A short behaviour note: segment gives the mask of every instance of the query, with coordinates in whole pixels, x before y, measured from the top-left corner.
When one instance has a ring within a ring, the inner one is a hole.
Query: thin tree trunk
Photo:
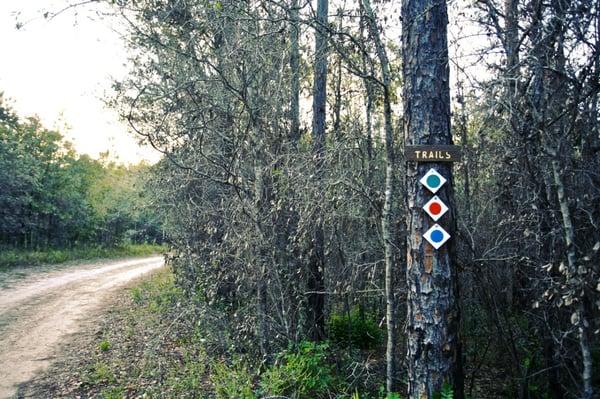
[[[582,142],[582,164],[587,165],[594,161],[600,149],[600,125],[598,122],[598,103],[600,94],[597,88],[590,100],[591,101],[587,128],[584,128]],[[596,6],[596,14],[595,37],[596,35],[595,47],[600,50],[600,6]],[[596,77],[595,81],[591,80],[590,85],[598,84],[600,77],[600,51],[597,51],[595,62],[594,73]],[[600,185],[600,178],[596,173],[589,176],[595,186]]]
[[[340,127],[341,125],[341,119],[342,97],[341,93],[342,81],[342,57],[338,56],[336,69],[335,82],[334,120],[333,128],[334,136],[339,139],[341,133]],[[343,27],[343,20],[341,12],[339,16],[338,31],[341,32]]]
[[[458,279],[453,248],[455,237],[455,205],[452,186],[453,182],[451,167],[446,164],[436,163],[424,164],[410,163],[407,167],[407,261],[408,317],[407,324],[408,396],[412,399],[432,398],[447,384],[452,385],[455,398],[463,399],[462,355],[459,330],[460,318],[458,295]],[[452,144],[450,125],[449,69],[447,38],[448,17],[446,3],[433,0],[402,0],[402,33],[404,96],[404,116],[405,144],[412,145]],[[423,239],[423,235],[433,224],[422,208],[431,196],[419,183],[419,179],[432,167],[447,179],[447,183],[435,194],[449,206],[449,211],[439,222],[453,237],[437,251]]]
[[[312,340],[318,341],[324,338],[324,280],[323,276],[325,267],[323,214],[322,207],[325,200],[323,184],[325,148],[326,111],[328,54],[327,45],[328,0],[318,0],[317,7],[315,41],[314,81],[313,92],[313,123],[312,128],[313,148],[316,170],[316,184],[318,192],[316,217],[314,229],[309,269],[308,284],[309,295],[308,300],[308,309],[309,335]]]
[[[363,0],[363,4],[367,17],[370,34],[375,44],[378,57],[381,67],[382,80],[384,92],[384,114],[386,161],[385,199],[381,222],[385,256],[385,284],[386,306],[387,336],[386,361],[387,368],[386,377],[386,383],[387,393],[396,392],[396,319],[394,287],[394,277],[396,268],[394,264],[394,248],[397,244],[392,230],[392,208],[395,178],[394,174],[395,164],[394,141],[392,123],[392,113],[389,93],[391,81],[389,61],[377,27],[376,19],[369,0]]]
[[[283,251],[282,257],[288,266],[287,294],[289,299],[289,311],[287,316],[289,324],[288,338],[295,342],[301,338],[302,334],[299,321],[300,317],[299,313],[301,300],[302,284],[299,271],[302,265],[299,259],[298,247],[292,243],[292,238],[297,234],[299,218],[298,212],[294,208],[293,204],[289,197],[283,197],[281,201],[286,201],[287,205],[282,209],[279,222],[281,229],[280,233]],[[299,0],[291,0],[290,9],[290,60],[289,58],[291,76],[290,105],[290,130],[287,162],[291,162],[298,148],[298,142],[300,138],[300,108],[299,104],[300,94],[300,57],[299,38],[300,34],[299,15]],[[292,190],[292,187],[286,187],[287,190]],[[289,184],[284,181],[284,185]]]
[[[300,137],[300,108],[299,104],[300,90],[300,62],[299,39],[300,30],[299,21],[299,0],[292,0],[291,4],[290,13],[291,24],[290,31],[290,39],[291,43],[290,48],[291,91],[290,118],[291,124],[290,139],[295,147]]]
[[[373,128],[372,121],[374,98],[373,87],[374,83],[372,79],[366,78],[363,82],[366,94],[365,102],[366,146],[366,162],[363,183],[368,197],[372,198],[373,186],[372,182],[374,162],[373,161]],[[363,2],[359,3],[362,19],[360,25],[360,35],[361,41],[366,42],[365,34],[364,30],[365,26],[365,21],[368,22],[365,16]],[[366,299],[364,295],[359,295],[359,316],[361,320],[365,320]],[[368,70],[373,74],[373,68],[372,64],[368,58],[368,54],[363,51],[362,58],[362,65],[365,72]],[[365,211],[366,220],[372,221],[377,218],[374,216],[375,210],[371,203],[367,203]],[[363,223],[364,236],[368,238],[373,230],[372,223]],[[362,263],[365,264],[370,261],[369,252],[364,250],[361,256]],[[366,278],[360,278],[358,286],[358,290],[364,290],[367,282]]]
[[[593,382],[592,383],[593,369],[593,362],[591,350],[589,323],[586,316],[585,305],[586,304],[582,303],[578,306],[578,312],[580,315],[580,324],[579,331],[580,335],[579,339],[582,356],[583,369],[582,376],[584,393],[583,391],[583,399],[592,399],[594,395]]]
[[[574,276],[577,272],[575,241],[575,233],[566,195],[564,183],[562,177],[560,164],[557,158],[558,154],[553,154],[552,167],[554,182],[557,188],[557,194],[562,218],[567,254],[568,269]],[[593,396],[592,373],[593,365],[589,335],[589,324],[585,309],[585,297],[580,297],[579,302],[576,308],[577,320],[577,326],[579,330],[579,341],[582,358],[582,370],[583,399],[591,399]]]
[[[507,68],[505,76],[506,81],[505,86],[508,105],[509,122],[512,130],[519,136],[521,130],[518,113],[516,109],[520,75],[519,62],[520,62],[518,45],[519,41],[519,34],[518,19],[519,13],[518,8],[519,0],[505,0],[505,41],[504,45],[507,61]],[[506,295],[507,305],[512,309],[514,297],[515,282],[515,269],[512,262],[508,262],[507,266],[507,280]]]
[[[561,163],[561,159],[570,160],[570,150],[563,144],[567,129],[565,125],[565,118],[561,117],[553,126],[547,129],[542,118],[540,125],[540,130],[544,147],[551,158],[552,175],[562,219],[562,227],[564,234],[569,278],[574,278],[578,273],[577,257],[575,242],[575,230],[570,210],[563,176],[565,165]],[[556,94],[562,92],[566,60],[564,46],[564,40],[566,28],[564,24],[565,16],[568,10],[569,2],[554,0],[551,4],[554,10],[554,15],[549,24],[549,31],[544,39],[544,47],[540,46],[540,54],[538,68],[538,79],[544,84],[544,68],[550,64],[561,73],[554,76],[548,83],[552,90],[550,97],[545,105],[552,116],[561,115],[564,104],[556,98]],[[586,308],[585,282],[577,289],[583,292],[575,309],[576,317],[576,323],[579,333],[579,341],[582,358],[582,373],[583,399],[591,399],[593,395],[592,376],[593,363],[591,353],[590,338],[590,326],[587,315]],[[554,132],[556,137],[549,137],[549,132]],[[552,139],[554,138],[557,144],[553,146]],[[543,53],[544,50],[552,53]]]
[[[258,337],[261,353],[264,359],[268,360],[270,352],[269,343],[269,330],[267,320],[267,282],[266,257],[264,228],[262,224],[265,217],[264,213],[265,207],[265,195],[266,191],[262,166],[259,159],[255,159],[256,164],[254,168],[254,177],[255,181],[254,185],[256,229],[259,238],[261,242],[259,246],[258,257],[259,274],[257,277],[257,304],[258,326]]]
[[[458,81],[457,84],[457,101],[460,106],[460,111],[458,117],[459,124],[458,128],[460,136],[464,158],[464,162],[462,166],[463,172],[463,200],[465,203],[465,213],[466,221],[471,221],[471,202],[470,195],[471,197],[470,182],[470,153],[468,145],[468,128],[467,113],[463,89],[463,82],[458,77],[460,72],[457,66],[456,71]]]

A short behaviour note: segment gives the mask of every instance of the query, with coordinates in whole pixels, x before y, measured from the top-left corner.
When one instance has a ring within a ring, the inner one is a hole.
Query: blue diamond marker
[[[434,224],[423,236],[435,249],[439,249],[450,237],[450,234],[445,231],[439,224]]]
[[[439,230],[436,230],[432,231],[430,236],[432,240],[433,241],[437,243],[441,242],[444,238],[444,234]]]

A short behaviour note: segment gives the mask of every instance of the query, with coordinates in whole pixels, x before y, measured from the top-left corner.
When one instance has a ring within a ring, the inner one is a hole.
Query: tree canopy
[[[148,200],[144,195],[144,186],[150,167],[146,165],[126,166],[110,161],[105,157],[96,161],[87,155],[77,155],[70,142],[64,140],[60,132],[46,128],[33,116],[22,121],[0,96],[0,245],[6,247],[36,249],[74,247],[88,245],[115,245],[126,242],[154,242],[162,240],[160,223],[148,206]]]

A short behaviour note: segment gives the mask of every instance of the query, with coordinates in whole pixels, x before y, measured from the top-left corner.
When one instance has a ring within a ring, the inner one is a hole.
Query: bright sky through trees
[[[111,156],[123,162],[134,163],[143,159],[153,162],[159,158],[159,154],[149,148],[143,148],[136,144],[136,136],[128,133],[126,125],[119,121],[116,111],[105,107],[103,100],[110,92],[112,77],[121,77],[126,73],[126,50],[114,26],[93,14],[88,7],[78,7],[77,14],[72,10],[47,21],[42,15],[45,10],[58,11],[66,6],[66,0],[1,0],[0,5],[0,35],[3,39],[0,57],[0,90],[13,101],[13,106],[21,116],[38,115],[46,126],[59,128],[64,135],[74,143],[77,151],[97,157],[100,152],[109,151]],[[26,23],[23,28],[16,30],[17,21]]]

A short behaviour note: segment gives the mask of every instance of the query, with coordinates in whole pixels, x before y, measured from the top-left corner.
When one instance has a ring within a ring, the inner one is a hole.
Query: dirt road
[[[163,266],[163,258],[158,256],[122,261],[117,261],[77,266],[66,270],[34,274],[13,282],[6,287],[0,288],[0,398],[10,398],[15,394],[18,384],[29,380],[46,367],[57,354],[61,341],[67,334],[76,333],[80,324],[92,310],[102,306],[104,300],[115,290],[132,279]]]

